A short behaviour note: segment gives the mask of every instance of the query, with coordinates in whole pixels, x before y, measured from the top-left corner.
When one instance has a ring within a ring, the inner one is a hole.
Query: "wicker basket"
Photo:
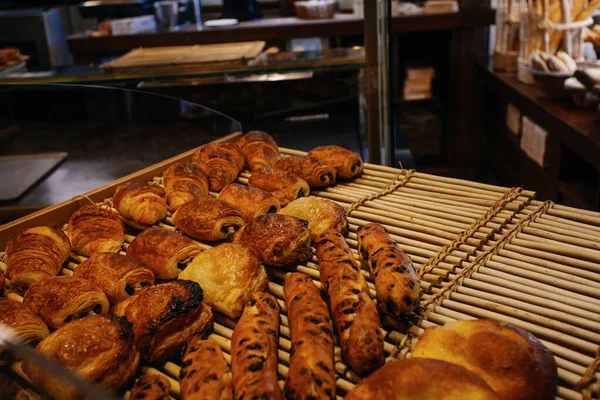
[[[334,16],[336,9],[336,0],[321,0],[317,1],[313,0],[311,1],[299,1],[294,3],[295,10],[297,18],[308,19],[330,19]]]
[[[496,15],[496,39],[493,60],[493,66],[495,70],[510,72],[516,72],[518,68],[518,61],[520,37],[519,38],[520,26],[520,13],[518,0],[499,0]]]

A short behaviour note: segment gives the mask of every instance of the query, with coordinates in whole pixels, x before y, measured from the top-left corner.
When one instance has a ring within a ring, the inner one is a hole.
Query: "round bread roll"
[[[352,389],[343,400],[412,400],[416,399],[423,400],[498,400],[496,393],[487,385],[483,379],[460,366],[437,360],[421,358],[413,358],[389,362]]]
[[[538,400],[555,399],[557,380],[557,367],[552,353],[534,336],[528,332],[508,324],[491,320],[474,320],[449,323],[442,327],[430,327],[420,337],[412,353],[412,357],[444,360],[464,367],[483,378],[502,400]]]

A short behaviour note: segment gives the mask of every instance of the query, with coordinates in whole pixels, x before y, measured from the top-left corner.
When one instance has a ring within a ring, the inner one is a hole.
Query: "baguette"
[[[375,305],[370,297],[366,281],[360,269],[342,235],[333,231],[328,231],[318,236],[316,241],[317,257],[319,261],[321,282],[325,286],[330,300],[331,314],[339,336],[343,359],[360,375],[366,376],[384,364],[383,339],[380,329],[380,319]]]
[[[309,276],[299,273],[291,273],[285,278],[284,285],[285,300],[288,307],[288,317],[291,333],[292,350],[289,370],[285,386],[285,398],[289,400],[296,400],[311,399],[318,400],[335,398],[334,349],[333,327],[326,304],[321,297],[320,292]]]

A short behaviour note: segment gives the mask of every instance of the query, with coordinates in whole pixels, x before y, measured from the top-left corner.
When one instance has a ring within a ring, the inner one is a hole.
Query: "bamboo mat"
[[[382,325],[387,360],[409,357],[411,349],[425,328],[457,320],[490,318],[511,323],[536,335],[554,354],[558,367],[559,382],[557,399],[598,399],[600,365],[600,214],[534,200],[535,193],[517,188],[507,188],[374,165],[366,164],[363,174],[354,180],[310,193],[336,201],[346,208],[350,225],[347,241],[358,259],[356,230],[371,221],[383,223],[393,237],[410,257],[421,280],[422,296],[421,304],[407,324],[383,318]],[[288,370],[291,346],[286,307],[281,283],[286,271],[297,271],[309,274],[320,288],[318,262],[314,255],[310,262],[290,268],[267,268],[271,279],[268,290],[279,299],[282,310],[279,350],[279,375],[282,388]],[[230,363],[230,339],[236,322],[215,312],[214,332],[210,337],[223,349],[226,359]],[[341,359],[340,349],[335,347],[338,398],[342,398],[360,379]],[[143,366],[143,374],[163,374],[171,380],[173,398],[179,398],[179,365],[170,362],[160,367]],[[73,255],[61,274],[69,275],[85,257]],[[169,215],[159,226],[175,230]],[[282,148],[283,155],[302,155],[306,153]],[[374,286],[367,270],[363,270],[374,298]],[[237,180],[245,185],[250,174],[244,171]],[[11,368],[22,377],[20,366],[17,362]],[[126,235],[125,249],[135,236]],[[211,247],[200,243],[204,250]]]

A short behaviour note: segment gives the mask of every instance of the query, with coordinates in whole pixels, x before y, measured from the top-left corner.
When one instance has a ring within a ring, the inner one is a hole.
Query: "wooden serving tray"
[[[511,323],[536,335],[554,354],[558,367],[559,383],[557,390],[557,399],[597,399],[600,340],[600,214],[534,200],[535,193],[517,188],[506,188],[370,164],[366,164],[364,173],[356,179],[310,193],[337,202],[346,208],[350,225],[347,241],[356,256],[356,229],[371,221],[382,222],[411,259],[421,280],[422,298],[420,307],[405,324],[383,318],[381,328],[385,338],[384,350],[388,361],[409,356],[417,338],[426,328],[457,320],[491,318]],[[62,226],[77,208],[92,201],[101,202],[111,196],[118,185],[129,180],[160,182],[161,173],[173,163],[191,160],[192,150],[69,201],[0,227],[0,249],[4,248],[7,240],[24,228],[53,223]],[[288,370],[291,347],[286,308],[281,281],[286,271],[297,271],[309,274],[320,288],[318,261],[314,257],[309,263],[288,268],[267,268],[271,279],[268,290],[278,298],[282,309],[278,372],[282,387]],[[230,340],[236,321],[215,312],[214,333],[210,336],[222,349],[229,362]],[[361,380],[340,358],[340,348],[335,347],[338,399]],[[163,374],[171,381],[173,398],[179,395],[179,365],[170,362],[158,367],[142,366],[141,374]],[[69,275],[85,257],[73,255],[60,274]],[[156,225],[169,229],[175,229],[169,216]],[[306,154],[295,150],[280,149],[284,155]],[[246,184],[250,172],[243,172],[237,180]],[[371,292],[374,297],[373,281],[364,270]],[[13,371],[23,376],[18,362],[12,365]],[[231,141],[240,137],[234,134],[219,141]],[[135,237],[127,234],[125,248]],[[205,249],[211,246],[199,243]]]

